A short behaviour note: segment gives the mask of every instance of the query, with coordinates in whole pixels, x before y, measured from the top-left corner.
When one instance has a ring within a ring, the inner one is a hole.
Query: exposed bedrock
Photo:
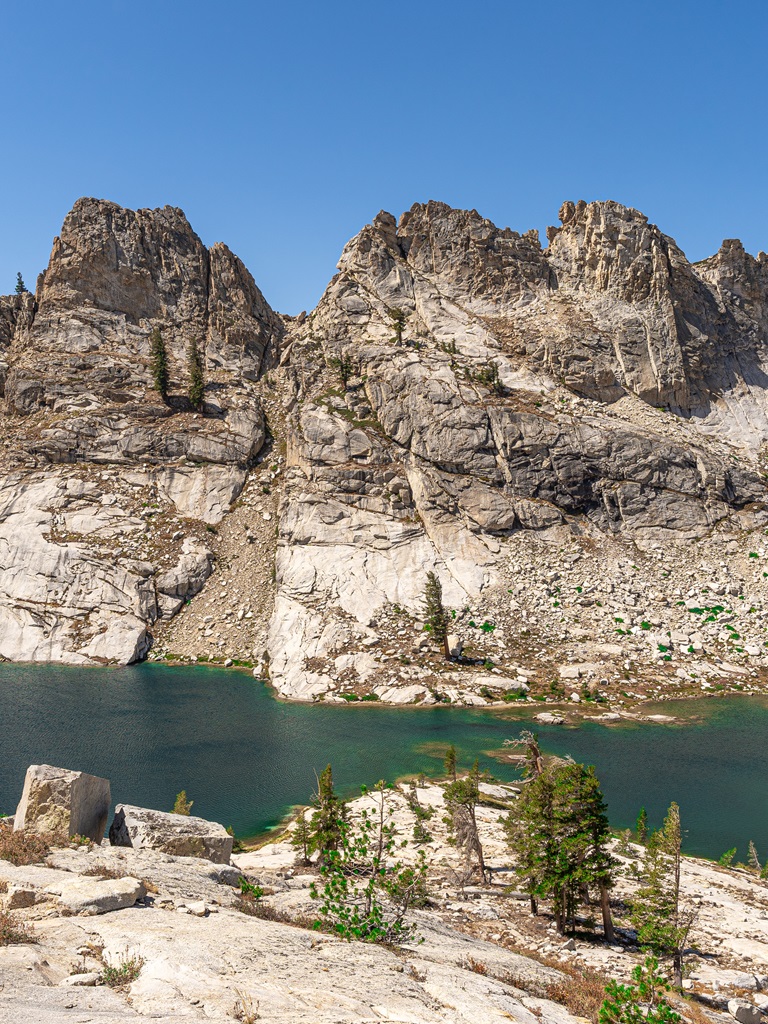
[[[696,265],[641,213],[612,202],[564,204],[544,249],[536,233],[499,229],[474,211],[454,210],[440,203],[417,204],[398,220],[382,212],[344,248],[336,274],[313,313],[292,319],[273,312],[241,262],[222,244],[206,249],[178,209],[128,211],[108,202],[83,198],[67,216],[35,295],[0,297],[0,375],[4,381],[0,523],[0,655],[15,660],[128,663],[146,656],[159,634],[168,652],[246,660],[268,655],[271,679],[286,696],[314,698],[349,685],[390,699],[394,686],[417,700],[437,689],[432,670],[409,655],[395,671],[377,656],[395,614],[418,623],[426,572],[437,571],[447,606],[455,611],[483,606],[512,616],[510,564],[521,557],[520,538],[538,537],[555,552],[577,542],[604,554],[603,577],[611,579],[621,558],[685,549],[688,562],[715,557],[723,536],[760,528],[766,521],[762,449],[768,435],[768,261],[727,240],[715,256]],[[165,344],[170,382],[166,399],[154,389],[149,336],[157,328]],[[189,398],[192,342],[203,356],[204,402],[196,408]],[[243,646],[252,605],[269,635],[263,650]],[[243,593],[239,581],[273,579],[268,601]]]

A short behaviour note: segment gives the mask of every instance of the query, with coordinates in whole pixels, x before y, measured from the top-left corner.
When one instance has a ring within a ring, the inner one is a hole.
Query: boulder
[[[47,765],[31,765],[27,771],[21,800],[16,811],[14,826],[16,830],[24,829],[39,832],[65,831],[68,836],[81,835],[100,845],[105,832],[111,801],[110,784],[108,780],[77,771],[73,771]]]
[[[78,877],[74,880],[48,886],[48,890],[58,896],[61,903],[74,915],[93,916],[131,907],[147,894],[147,890],[141,881],[131,877],[125,877],[117,879],[82,877]]]
[[[453,634],[449,634],[447,637],[447,645],[451,658],[459,658],[462,654],[464,645],[462,640],[457,636]]]
[[[121,665],[128,665],[143,659],[151,646],[145,623],[131,614],[113,618],[103,632],[98,633],[81,652],[93,660],[111,662]]]
[[[170,855],[196,857],[223,864],[228,863],[232,853],[233,839],[222,825],[197,817],[170,813],[127,805],[118,804],[109,833],[109,841],[114,846],[125,846],[141,849],[155,849]]]
[[[34,906],[37,901],[37,892],[35,888],[28,885],[15,885],[11,884],[8,887],[5,899],[5,910],[27,909]]]
[[[94,987],[99,984],[101,976],[96,972],[86,972],[67,976],[60,981],[59,985],[63,987]]]
[[[548,725],[558,725],[563,724],[565,718],[561,715],[548,712],[543,712],[535,715],[534,720],[538,723]]]
[[[758,1007],[742,999],[733,999],[728,1001],[727,1008],[732,1017],[741,1024],[759,1024],[762,1020],[762,1012]]]

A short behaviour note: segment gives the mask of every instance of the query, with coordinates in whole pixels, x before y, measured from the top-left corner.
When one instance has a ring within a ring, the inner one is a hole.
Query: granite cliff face
[[[146,627],[178,610],[183,600],[199,590],[212,568],[202,526],[218,522],[236,497],[265,438],[264,412],[252,383],[275,356],[283,327],[238,259],[222,244],[207,251],[179,209],[131,212],[108,202],[80,199],[66,219],[35,293],[1,300],[0,353],[7,368],[4,377],[3,455],[8,473],[3,482],[0,545],[3,584],[0,596],[0,652],[9,659],[84,661],[106,659],[130,662],[147,651]],[[186,399],[187,349],[193,338],[205,354],[208,382],[204,415],[197,414]],[[171,391],[167,405],[151,389],[148,336],[155,325],[162,330],[170,365]],[[167,529],[148,537],[147,517],[167,515]]]
[[[275,315],[238,259],[220,244],[207,251],[178,210],[127,211],[109,203],[81,199],[67,218],[35,296],[0,298],[0,353],[5,379],[3,512],[0,527],[2,656],[20,659],[133,660],[156,638],[153,654],[260,659],[284,696],[485,702],[559,674],[560,663],[593,666],[573,676],[607,690],[628,673],[691,681],[721,663],[756,678],[768,664],[762,654],[764,580],[759,563],[766,516],[762,448],[768,436],[768,257],[752,258],[733,240],[697,266],[639,212],[611,203],[565,203],[545,249],[534,232],[522,235],[436,202],[415,206],[398,221],[383,212],[345,247],[336,275],[314,313],[294,319]],[[450,665],[436,660],[418,622],[425,575],[433,568],[440,576],[457,637],[471,655]],[[721,639],[727,608],[692,629],[690,609],[734,585],[753,610]],[[172,389],[167,405],[152,391],[148,363],[149,332],[158,326],[169,348]],[[206,355],[206,414],[197,415],[186,401],[187,349],[193,337]]]

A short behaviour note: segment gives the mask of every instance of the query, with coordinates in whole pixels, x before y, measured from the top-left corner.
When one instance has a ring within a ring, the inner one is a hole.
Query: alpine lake
[[[420,774],[440,775],[445,747],[452,742],[458,749],[460,767],[469,767],[475,759],[498,780],[513,781],[520,777],[503,744],[532,726],[544,750],[596,766],[614,828],[633,827],[641,805],[646,807],[652,828],[659,825],[671,800],[680,804],[687,853],[716,858],[734,846],[739,860],[746,858],[748,840],[753,839],[762,858],[768,853],[768,699],[752,695],[668,703],[658,709],[677,718],[675,725],[628,721],[608,725],[584,720],[576,727],[532,725],[532,716],[545,705],[519,704],[499,710],[444,707],[395,707],[366,703],[348,705],[287,703],[276,699],[268,686],[243,672],[205,667],[171,667],[149,664],[120,669],[1,664],[0,669],[0,812],[12,814],[20,797],[26,768],[36,762],[86,771],[110,779],[113,801],[169,810],[182,788],[194,802],[193,813],[234,827],[238,836],[254,836],[276,826],[295,805],[309,803],[317,774],[331,762],[337,788],[344,797],[358,794],[360,785]]]

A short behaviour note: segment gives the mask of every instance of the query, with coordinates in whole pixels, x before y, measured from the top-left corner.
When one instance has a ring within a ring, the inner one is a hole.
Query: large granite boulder
[[[14,826],[17,830],[23,829],[39,832],[66,832],[68,836],[82,835],[100,844],[105,832],[111,801],[110,784],[108,780],[77,771],[73,771],[48,765],[31,765],[27,770],[22,796],[16,811]]]
[[[222,825],[197,817],[170,813],[118,803],[109,833],[109,841],[114,846],[125,846],[137,849],[153,849],[175,856],[197,857],[217,863],[228,863],[232,853],[233,839]]]
[[[48,887],[48,891],[58,896],[61,903],[74,915],[93,916],[131,907],[148,893],[145,885],[138,879],[128,876],[115,879],[111,878],[75,877],[72,880],[54,884]]]

